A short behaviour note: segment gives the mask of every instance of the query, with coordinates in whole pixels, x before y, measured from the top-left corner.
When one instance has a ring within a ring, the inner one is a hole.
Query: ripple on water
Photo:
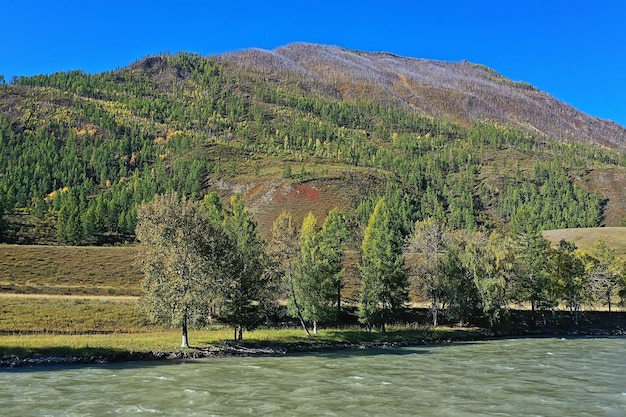
[[[626,338],[620,339],[526,339],[446,345],[429,347],[427,356],[418,348],[407,349],[407,355],[400,349],[390,354],[378,351],[361,351],[265,358],[214,358],[182,364],[151,363],[0,372],[2,415],[98,415],[239,416],[369,416],[453,416],[457,417],[509,415],[514,416],[626,416]]]

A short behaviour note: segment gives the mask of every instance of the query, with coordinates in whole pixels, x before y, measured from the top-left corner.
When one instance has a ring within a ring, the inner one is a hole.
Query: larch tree
[[[323,280],[324,284],[330,291],[334,291],[336,298],[336,304],[337,314],[339,314],[341,307],[341,291],[343,287],[342,278],[344,267],[344,263],[345,251],[343,245],[347,238],[346,220],[343,214],[338,208],[334,208],[328,214],[321,229],[320,250],[322,254],[323,264],[320,273],[324,276]]]
[[[205,321],[208,315],[209,307],[215,296],[215,282],[221,274],[220,261],[224,259],[225,237],[221,230],[212,226],[198,208],[198,204],[184,197],[179,197],[176,193],[158,195],[150,202],[142,204],[138,210],[136,235],[142,246],[140,262],[143,268],[145,276],[142,286],[144,291],[142,302],[152,320],[174,326],[180,326],[182,333],[182,347],[189,347],[188,336],[188,327]]]
[[[300,253],[298,260],[297,272],[294,277],[294,297],[290,305],[293,312],[295,305],[299,307],[302,315],[305,320],[312,322],[314,334],[317,334],[318,322],[332,319],[336,312],[334,305],[337,299],[337,293],[340,288],[342,264],[342,253],[340,249],[340,226],[336,211],[330,221],[325,223],[326,228],[318,228],[317,219],[311,212],[304,218],[299,237]]]
[[[408,280],[405,268],[399,232],[393,228],[392,215],[383,197],[377,203],[371,216],[364,234],[360,267],[361,273],[361,292],[359,314],[359,321],[367,326],[369,332],[374,325],[379,325],[381,332],[385,332],[387,324],[393,321],[404,308],[408,298]]]

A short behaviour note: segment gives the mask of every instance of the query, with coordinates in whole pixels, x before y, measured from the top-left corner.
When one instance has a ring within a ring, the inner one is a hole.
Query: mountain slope
[[[309,83],[316,84],[318,90],[328,92],[329,96],[350,100],[368,98],[394,105],[404,105],[433,118],[445,118],[468,127],[477,122],[493,122],[568,142],[589,141],[620,150],[626,150],[626,129],[618,124],[587,115],[524,82],[515,82],[484,66],[465,62],[455,63],[421,59],[406,58],[386,53],[371,53],[352,51],[333,46],[324,46],[299,43],[280,48],[274,51],[250,50],[224,55],[223,58],[251,70],[269,77],[287,73],[296,73]]]
[[[275,218],[284,208],[295,212],[297,221],[311,209],[320,220],[336,205],[346,210],[355,229],[365,221],[377,197],[386,194],[396,213],[395,219],[405,234],[416,219],[434,217],[452,228],[507,229],[510,220],[530,205],[541,228],[586,227],[618,224],[625,216],[623,179],[626,157],[621,151],[620,126],[613,142],[603,141],[600,127],[605,123],[579,113],[525,84],[512,82],[483,67],[465,63],[446,63],[403,58],[387,54],[347,51],[336,47],[296,44],[273,51],[251,50],[209,58],[187,53],[147,57],[125,68],[94,75],[78,71],[20,78],[16,84],[0,86],[0,207],[6,207],[8,228],[1,238],[10,242],[101,244],[132,240],[137,204],[157,194],[172,190],[199,198],[213,190],[226,200],[231,193],[241,192],[266,237]],[[558,140],[576,132],[558,127],[568,119],[554,116],[572,111],[591,135]],[[523,116],[528,118],[528,126],[518,121]]]

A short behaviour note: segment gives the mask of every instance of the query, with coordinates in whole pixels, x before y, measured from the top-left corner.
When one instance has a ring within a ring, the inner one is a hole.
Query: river
[[[626,338],[587,338],[569,339],[547,338],[543,339],[513,339],[403,348],[346,351],[278,357],[214,358],[182,362],[136,362],[106,365],[59,367],[41,367],[0,370],[0,416],[107,416],[111,415],[220,416],[487,416],[626,416]]]

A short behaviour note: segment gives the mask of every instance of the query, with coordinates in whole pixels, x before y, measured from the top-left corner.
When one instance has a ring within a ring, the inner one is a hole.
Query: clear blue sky
[[[366,51],[384,51],[410,57],[455,61],[465,60],[486,65],[514,80],[526,81],[584,112],[626,125],[626,2],[622,0],[593,1],[571,0],[486,1],[434,0],[393,1],[244,1],[145,1],[3,0],[0,6],[0,72],[9,81],[13,75],[29,75],[76,69],[93,73],[123,67],[147,55],[168,51],[186,51],[209,55],[255,47],[270,49],[300,41],[338,46]]]

